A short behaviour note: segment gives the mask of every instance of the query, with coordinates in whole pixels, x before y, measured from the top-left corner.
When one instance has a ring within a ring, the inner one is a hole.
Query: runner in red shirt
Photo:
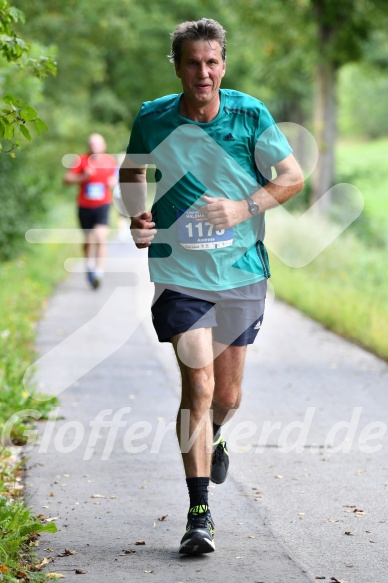
[[[88,153],[79,156],[73,167],[65,174],[64,183],[68,185],[79,184],[79,190],[77,202],[79,222],[85,233],[84,250],[88,280],[94,289],[99,288],[104,272],[104,262],[106,254],[106,239],[108,232],[109,209],[112,202],[112,190],[117,181],[116,174],[116,159],[106,153],[106,142],[100,134],[94,133],[88,137]]]

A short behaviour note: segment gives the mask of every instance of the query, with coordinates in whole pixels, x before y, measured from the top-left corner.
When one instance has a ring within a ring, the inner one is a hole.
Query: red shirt
[[[92,169],[92,175],[80,184],[79,192],[77,202],[79,207],[90,208],[95,208],[112,202],[112,193],[108,186],[108,180],[110,176],[115,176],[116,172],[117,162],[113,156],[106,154],[92,155],[84,154],[80,156],[80,161],[70,170],[75,174],[82,174],[86,168]]]

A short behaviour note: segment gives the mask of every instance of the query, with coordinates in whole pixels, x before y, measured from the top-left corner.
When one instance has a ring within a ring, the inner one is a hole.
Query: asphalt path
[[[388,366],[383,361],[335,335],[276,299],[276,289],[269,294],[263,327],[255,344],[248,349],[241,408],[225,429],[232,461],[227,482],[210,488],[210,503],[216,526],[216,553],[193,558],[180,556],[177,551],[185,529],[188,500],[181,460],[173,428],[179,399],[179,376],[170,345],[158,345],[149,313],[153,291],[148,279],[145,252],[136,250],[131,242],[112,241],[109,247],[108,273],[100,290],[89,290],[80,263],[69,259],[65,266],[73,271],[51,298],[38,328],[36,378],[40,391],[59,396],[60,406],[52,411],[51,420],[37,423],[38,436],[27,447],[26,497],[34,512],[56,522],[58,533],[41,535],[38,556],[50,560],[44,571],[63,574],[67,581],[120,581],[197,582],[302,583],[316,580],[355,583],[387,583],[387,549],[388,481],[387,438]]]

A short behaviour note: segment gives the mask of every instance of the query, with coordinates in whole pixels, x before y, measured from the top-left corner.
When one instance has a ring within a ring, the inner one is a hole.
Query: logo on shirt
[[[223,139],[223,141],[235,141],[235,139],[232,133],[230,133],[226,135]]]

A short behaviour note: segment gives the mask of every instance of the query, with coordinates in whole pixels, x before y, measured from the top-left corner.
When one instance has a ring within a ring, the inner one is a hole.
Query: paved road
[[[384,362],[327,331],[291,308],[270,298],[264,324],[256,344],[249,350],[244,381],[244,399],[240,410],[228,427],[227,434],[231,455],[231,472],[225,484],[211,488],[211,506],[216,525],[216,554],[194,558],[180,557],[176,551],[185,526],[187,494],[173,428],[178,401],[179,377],[170,346],[157,344],[148,312],[152,295],[143,254],[129,244],[111,243],[109,270],[104,286],[95,293],[87,288],[83,273],[73,273],[51,298],[39,327],[37,347],[41,356],[37,372],[40,389],[60,396],[60,408],[51,415],[55,420],[39,423],[39,437],[28,453],[27,490],[33,510],[55,520],[59,533],[42,536],[38,556],[54,559],[45,570],[64,574],[68,582],[80,580],[76,570],[85,571],[81,580],[99,583],[107,581],[205,582],[294,583],[337,580],[352,583],[387,583],[387,524],[388,472],[386,427],[388,368]],[[77,271],[79,264],[69,260],[67,266]],[[78,552],[60,557],[67,550]]]

